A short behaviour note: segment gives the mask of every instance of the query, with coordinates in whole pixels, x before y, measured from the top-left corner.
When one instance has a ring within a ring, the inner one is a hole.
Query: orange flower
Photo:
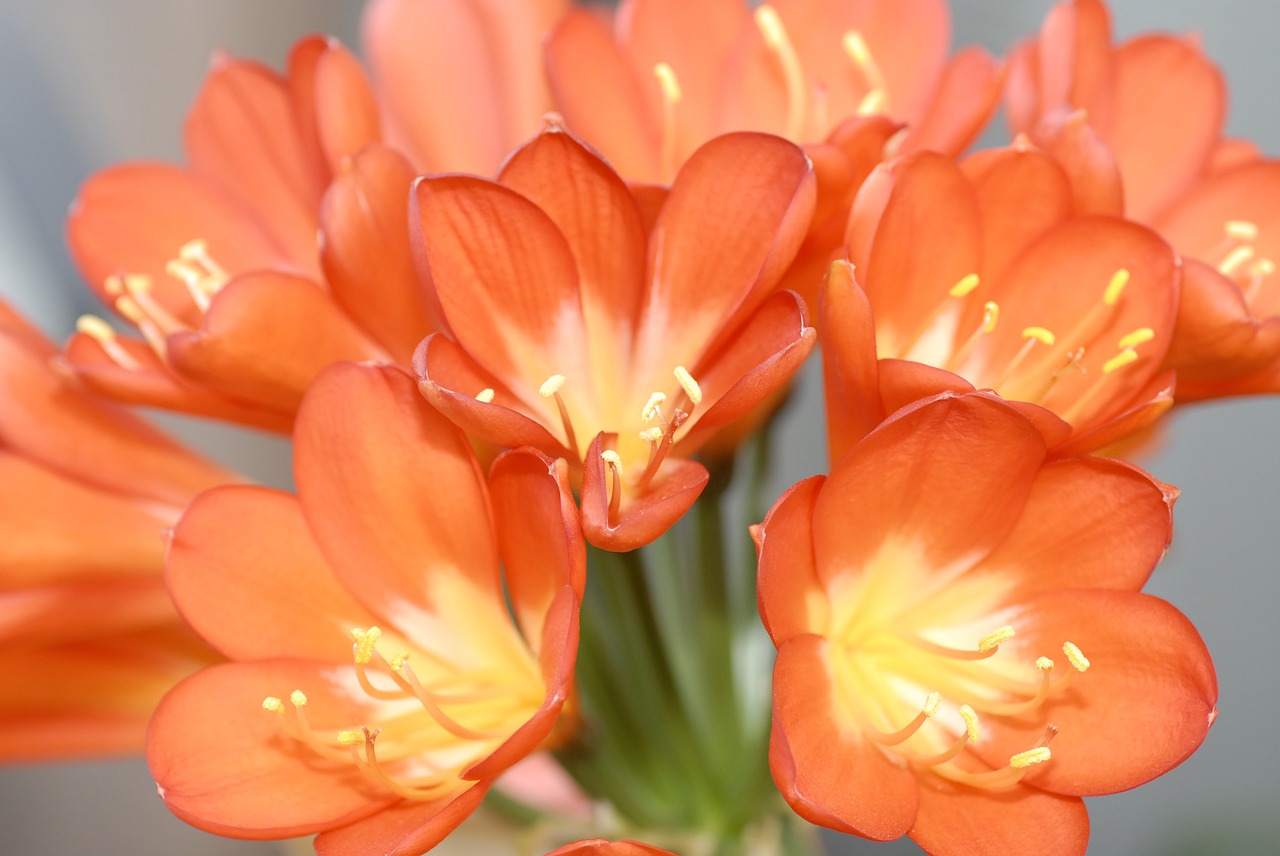
[[[958,167],[939,155],[921,152],[883,165],[863,185],[851,213],[847,238],[852,266],[838,262],[830,271],[822,312],[832,459],[904,403],[945,390],[993,389],[1005,398],[1037,405],[1023,410],[1046,426],[1058,455],[1101,448],[1151,422],[1171,405],[1172,373],[1159,370],[1173,328],[1179,272],[1175,254],[1159,236],[1145,227],[1113,217],[1079,216],[1070,180],[1047,154],[1017,148],[980,153]]]
[[[97,756],[141,751],[147,718],[160,696],[184,676],[216,659],[181,623],[162,585],[163,532],[198,491],[235,478],[182,448],[120,407],[90,399],[48,368],[57,350],[10,308],[0,302],[0,516],[5,534],[0,543],[0,720],[5,738],[0,741],[0,760]]]
[[[770,759],[775,781],[796,812],[812,822],[872,839],[889,840],[907,833],[928,852],[1084,853],[1089,826],[1082,797],[1130,789],[1166,772],[1196,750],[1216,715],[1217,682],[1208,652],[1189,621],[1166,602],[1139,592],[1169,542],[1174,491],[1123,462],[1093,457],[1049,460],[1045,438],[1017,409],[989,393],[944,394],[906,407],[847,452],[830,473],[798,483],[775,504],[759,531],[759,599],[763,620],[779,650],[774,673],[774,717]]]
[[[590,542],[609,549],[630,549],[655,539],[691,505],[708,478],[706,468],[686,458],[712,434],[747,413],[787,378],[808,354],[816,337],[799,297],[773,289],[802,238],[812,209],[813,180],[803,152],[781,139],[755,134],[726,135],[696,152],[679,174],[654,223],[614,171],[572,136],[553,126],[510,157],[497,183],[460,175],[423,178],[410,200],[418,226],[412,237],[446,332],[428,337],[414,358],[425,397],[466,430],[502,447],[529,445],[580,464],[584,527]]]
[[[277,838],[316,833],[320,853],[421,853],[449,833],[477,805],[495,777],[546,740],[571,689],[585,557],[576,510],[563,477],[563,465],[531,452],[509,452],[493,464],[488,490],[465,437],[421,400],[411,379],[396,368],[338,364],[321,375],[306,396],[294,430],[297,496],[257,487],[230,487],[203,494],[177,524],[165,576],[178,609],[195,629],[233,662],[205,670],[177,687],[159,704],[148,737],[148,761],[166,804],[176,815],[208,831],[245,838]]]
[[[437,0],[427,3],[416,0],[372,0],[365,8],[362,27],[365,46],[384,112],[390,143],[408,155],[419,172],[456,171],[492,175],[509,152],[536,132],[552,104],[543,69],[542,47],[544,35],[570,6],[569,0]]]
[[[1222,76],[1194,39],[1152,33],[1113,47],[1109,13],[1101,0],[1077,0],[1057,6],[1049,15],[1038,40],[1023,46],[1011,61],[1009,100],[1014,127],[1071,165],[1069,171],[1093,174],[1085,181],[1108,183],[1107,173],[1115,172],[1106,213],[1122,213],[1158,229],[1187,259],[1181,304],[1166,364],[1177,371],[1179,401],[1280,390],[1280,281],[1273,275],[1280,242],[1276,194],[1280,187],[1280,161],[1263,160],[1251,144],[1223,138],[1226,92]]]
[[[743,0],[707,0],[694,4],[669,0],[625,0],[617,12],[613,34],[598,16],[582,9],[565,15],[547,42],[547,66],[554,94],[570,128],[601,149],[624,177],[645,182],[666,182],[699,146],[728,131],[755,130],[781,135],[796,142],[820,143],[850,117],[880,115],[908,123],[905,149],[933,148],[957,153],[970,143],[995,106],[1000,78],[995,62],[980,49],[970,48],[947,59],[951,22],[943,0],[780,0],[751,9]]]
[[[107,324],[91,316],[82,319],[67,355],[83,384],[126,402],[166,407],[287,432],[305,386],[322,367],[340,359],[408,359],[418,341],[434,327],[412,271],[404,200],[414,172],[404,157],[379,143],[379,115],[372,93],[355,59],[338,44],[317,37],[301,41],[292,51],[284,77],[252,62],[217,58],[183,128],[189,166],[145,162],[115,166],[92,177],[81,190],[66,227],[73,255],[96,294],[141,332],[144,341],[118,338]]]
[[[546,856],[595,856],[676,856],[668,851],[635,841],[629,840],[613,842],[602,839],[590,839],[566,845],[548,853]]]

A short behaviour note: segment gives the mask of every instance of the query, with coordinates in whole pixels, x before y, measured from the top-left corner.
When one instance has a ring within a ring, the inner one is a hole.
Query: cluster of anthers
[[[447,674],[425,683],[409,664],[410,654],[401,652],[387,660],[375,648],[383,633],[377,626],[352,629],[354,671],[360,689],[371,699],[384,705],[388,718],[380,725],[335,730],[314,728],[307,715],[308,697],[300,690],[293,691],[286,702],[277,696],[266,697],[261,708],[280,717],[287,734],[322,758],[352,763],[372,782],[407,800],[439,799],[466,784],[459,779],[465,769],[490,753],[529,716],[529,701],[499,676],[480,670],[467,671],[440,660]],[[396,774],[387,772],[387,763],[397,766]],[[459,721],[464,712],[471,724]],[[375,666],[378,681],[369,672]],[[438,659],[421,651],[420,656]]]
[[[1071,686],[1077,673],[1084,673],[1091,665],[1079,647],[1068,641],[1061,646],[1070,668],[1059,678],[1054,660],[1041,655],[1033,663],[1038,677],[1033,683],[1005,669],[992,668],[988,662],[1015,634],[1014,628],[1006,625],[980,639],[974,651],[952,648],[910,633],[898,633],[892,641],[894,672],[915,686],[932,684],[936,689],[929,691],[918,713],[903,726],[889,732],[876,726],[892,718],[890,711],[901,710],[904,700],[898,691],[886,698],[884,681],[877,681],[855,650],[843,645],[847,672],[841,684],[845,702],[858,719],[863,735],[916,768],[923,768],[946,780],[989,791],[1007,790],[1017,785],[1034,767],[1052,759],[1049,744],[1059,729],[1050,723],[1035,744],[1012,755],[1003,768],[975,772],[950,763],[981,738],[980,716],[1016,717],[1036,710]],[[923,725],[936,716],[947,697],[968,699],[954,708],[961,728],[941,726],[941,734],[922,734]],[[924,747],[912,749],[911,738]]]
[[[1259,255],[1256,246],[1259,236],[1259,227],[1251,221],[1239,220],[1225,221],[1222,240],[1205,255],[1208,260],[1217,260],[1216,265],[1219,272],[1236,282],[1240,288],[1247,305],[1255,307],[1263,293],[1264,282],[1277,271],[1275,262],[1267,257]]]
[[[153,280],[146,274],[125,274],[107,276],[103,288],[117,312],[137,328],[150,348],[162,362],[166,360],[168,351],[167,338],[174,333],[193,329],[184,319],[164,306],[153,292]],[[231,277],[211,256],[205,239],[195,239],[181,246],[176,257],[166,262],[166,272],[184,285],[196,314],[202,316],[208,309],[212,299]],[[141,370],[141,364],[117,339],[114,329],[99,316],[83,315],[76,322],[77,331],[93,339],[110,359],[122,368],[133,371]]]
[[[1131,274],[1122,267],[1111,276],[1099,300],[1063,335],[1043,326],[1027,326],[1020,331],[1021,346],[1006,363],[998,366],[982,360],[975,371],[967,371],[976,347],[982,339],[997,331],[1001,308],[995,301],[984,301],[980,323],[957,348],[952,344],[965,307],[962,300],[980,288],[980,278],[975,272],[962,277],[909,337],[890,356],[933,364],[966,377],[978,387],[992,389],[1005,398],[1041,404],[1069,372],[1087,372],[1082,362],[1088,349],[1097,347],[1099,336],[1117,310]],[[1154,329],[1142,326],[1117,339],[1114,355],[1102,363],[1099,377],[1058,414],[1066,421],[1074,423],[1105,387],[1110,376],[1141,359],[1137,348],[1157,338]],[[1036,368],[1023,371],[1029,360]]]

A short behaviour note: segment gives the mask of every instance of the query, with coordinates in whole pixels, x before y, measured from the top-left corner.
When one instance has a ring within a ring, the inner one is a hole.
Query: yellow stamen
[[[296,708],[304,707],[307,703],[307,696],[300,690],[294,690],[290,696],[290,703]]]
[[[401,652],[393,656],[389,662],[389,666],[393,672],[401,672],[403,669],[410,656],[408,653]]]
[[[947,362],[945,367],[949,370],[958,370],[965,362],[982,336],[989,334],[994,331],[997,325],[999,316],[999,306],[993,301],[989,301],[984,304],[983,322],[966,340]]]
[[[278,714],[283,715],[285,710],[282,700],[277,697],[266,697],[262,702],[261,706],[266,711]]]
[[[621,501],[623,471],[620,457],[615,450],[603,450],[601,454],[601,458],[610,471],[611,480],[608,509],[608,522],[610,526],[616,525]]]
[[[1259,233],[1259,229],[1257,225],[1251,221],[1237,220],[1229,220],[1224,223],[1224,231],[1227,236],[1246,242],[1252,242],[1257,240]]]
[[[567,380],[563,374],[556,374],[549,377],[539,388],[539,394],[545,398],[549,398],[557,394]]]
[[[922,713],[927,717],[933,717],[937,712],[941,702],[941,694],[935,691],[930,693],[926,700],[922,709]]]
[[[1021,334],[1023,338],[1037,341],[1043,344],[1052,346],[1056,340],[1054,334],[1046,328],[1035,326],[1024,328]]]
[[[674,71],[666,62],[658,62],[653,69],[662,93],[663,105],[661,151],[662,178],[667,181],[673,178],[677,161],[676,109],[682,97],[682,92]]]
[[[690,402],[694,405],[700,404],[703,397],[700,386],[683,366],[676,366],[674,370],[674,376],[684,391]]]
[[[375,646],[382,633],[379,627],[373,626],[366,630],[359,628],[354,628],[351,633],[354,640],[353,649],[353,657],[357,664],[368,664],[372,657]]]
[[[1024,769],[1028,767],[1048,761],[1051,757],[1051,751],[1048,747],[1040,746],[1016,754],[1010,757],[1009,766],[1015,769]]]
[[[1224,259],[1218,266],[1218,270],[1224,275],[1228,276],[1232,276],[1240,267],[1253,258],[1255,251],[1251,246],[1240,246],[1230,251]]]
[[[885,87],[885,81],[882,71],[873,56],[862,34],[856,30],[848,30],[842,38],[842,45],[846,54],[864,76],[870,89],[883,91]]]
[[[648,423],[661,416],[660,406],[667,400],[667,396],[661,392],[654,392],[650,396],[643,408],[641,418],[644,423]]]
[[[665,433],[663,429],[657,426],[639,432],[639,438],[650,443],[655,443],[660,441],[663,437]]]
[[[354,746],[363,745],[366,741],[364,732],[357,730],[346,730],[338,732],[337,741],[340,745],[349,746]]]
[[[994,650],[1001,644],[1012,638],[1017,634],[1013,627],[1006,625],[983,637],[979,640],[977,648],[979,652],[985,653]]]
[[[492,403],[495,397],[495,390],[491,388],[485,388],[475,395],[475,399],[482,403]]]
[[[1068,641],[1063,644],[1063,652],[1067,657],[1073,668],[1080,672],[1085,672],[1091,666],[1090,662],[1076,645]]]
[[[980,279],[978,273],[970,273],[961,279],[949,289],[949,296],[956,298],[963,297],[970,293],[978,287],[980,283]]]
[[[1102,368],[1103,375],[1109,375],[1121,368],[1134,362],[1139,358],[1137,352],[1131,349],[1126,349],[1105,363]]]
[[[1153,328],[1145,327],[1133,331],[1119,340],[1118,347],[1122,349],[1129,349],[1151,341],[1156,337]]]
[[[563,374],[553,374],[539,387],[539,394],[545,398],[554,397],[565,434],[565,446],[572,454],[577,455],[577,443],[568,409],[559,391],[567,380]]]
[[[1130,279],[1130,273],[1127,269],[1121,268],[1116,271],[1112,276],[1104,292],[1103,303],[1108,306],[1113,306],[1117,303]]]
[[[90,315],[81,315],[76,322],[76,330],[94,340],[111,360],[122,368],[133,371],[139,371],[143,366],[120,344],[115,332],[106,321],[96,316]]]
[[[970,744],[978,744],[980,736],[980,729],[978,717],[973,708],[968,705],[961,705],[958,710],[964,724],[967,739]]]
[[[754,11],[754,19],[766,45],[776,58],[780,66],[787,94],[788,105],[785,138],[798,139],[802,136],[807,96],[803,68],[778,13],[769,4],[762,4]]]

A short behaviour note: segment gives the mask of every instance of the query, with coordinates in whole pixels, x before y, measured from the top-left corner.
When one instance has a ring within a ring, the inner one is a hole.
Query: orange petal
[[[1129,401],[1113,409],[1110,418],[1098,425],[1075,433],[1066,441],[1056,446],[1053,451],[1054,456],[1061,457],[1086,454],[1106,447],[1138,432],[1151,425],[1174,405],[1175,372],[1167,371],[1152,377],[1148,383],[1134,394]]]
[[[894,840],[906,833],[916,819],[919,786],[913,770],[896,762],[875,743],[862,738],[857,725],[845,719],[847,706],[840,698],[831,670],[828,640],[812,635],[799,635],[782,644],[774,668],[774,715],[770,749],[770,766],[775,783],[793,809],[808,821],[836,830],[876,840]]]
[[[1068,589],[1105,588],[1140,590],[1169,545],[1172,534],[1172,503],[1177,491],[1159,483],[1137,467],[1118,461],[1090,456],[1046,463],[1040,470],[1018,523],[999,547],[969,573],[968,577],[989,576],[1001,578],[1006,603],[1018,603],[1041,593]]]
[[[358,61],[343,45],[331,38],[314,36],[300,42],[291,52],[288,73],[290,94],[300,126],[306,130],[304,145],[314,139],[324,176],[328,177],[337,171],[342,158],[355,155],[368,145],[381,141],[381,119],[373,90]]]
[[[111,305],[116,297],[105,292],[105,278],[123,273],[141,274],[151,278],[154,296],[176,316],[194,324],[196,308],[185,286],[165,271],[166,263],[176,257],[181,246],[194,239],[206,240],[209,254],[229,273],[291,264],[287,249],[276,244],[261,229],[250,211],[211,181],[179,167],[155,163],[136,163],[116,166],[93,175],[81,188],[68,216],[66,227],[70,251],[88,284],[105,304]]]
[[[1181,291],[1176,325],[1164,365],[1177,371],[1179,382],[1202,382],[1228,379],[1256,372],[1280,358],[1280,316],[1255,318],[1239,287],[1215,268],[1196,259],[1184,259]]]
[[[621,174],[633,180],[647,182],[666,182],[660,161],[661,133],[657,115],[651,114],[643,82],[604,22],[587,10],[577,9],[566,13],[550,34],[545,47],[547,74],[558,108],[563,114],[569,128],[598,147]]]
[[[714,339],[731,331],[766,297],[794,257],[807,230],[814,205],[815,180],[802,150],[779,138],[749,132],[722,136],[701,147],[682,168],[656,222],[650,243],[649,280],[636,337],[634,390],[665,389],[673,364],[693,364]]]
[[[34,647],[105,638],[117,634],[176,623],[176,616],[158,574],[147,577],[91,579],[31,587],[0,593],[0,645],[29,650]],[[43,680],[66,680],[61,676],[50,676]]]
[[[178,332],[169,337],[169,358],[176,371],[187,379],[239,400],[263,403],[270,408],[287,411],[296,407],[311,380],[327,365],[340,360],[377,359],[382,353],[337,307],[317,283],[284,273],[260,270],[233,279],[215,295],[198,332]]]
[[[366,856],[375,852],[384,856],[418,856],[436,845],[457,828],[480,804],[488,790],[488,783],[477,783],[456,796],[425,802],[404,801],[348,825],[322,832],[315,838],[314,845],[318,856]]]
[[[1045,595],[1025,603],[1016,621],[1022,650],[1029,656],[1054,656],[1067,640],[1078,646],[1091,663],[1087,672],[1076,675],[1072,687],[1031,714],[1016,718],[987,717],[989,737],[973,749],[992,764],[1004,764],[1009,756],[1034,744],[1050,722],[1060,729],[1051,742],[1052,759],[1026,778],[1030,785],[1057,793],[1082,796],[1119,792],[1141,785],[1176,766],[1199,746],[1216,716],[1217,682],[1208,651],[1189,620],[1169,604],[1149,595],[1128,591],[1078,590]]]
[[[710,474],[701,464],[685,459],[667,458],[659,472],[640,495],[630,492],[624,481],[621,507],[616,517],[610,514],[610,493],[613,488],[600,454],[605,447],[603,432],[594,438],[583,460],[583,478],[581,492],[581,503],[584,533],[591,545],[621,553],[654,541],[689,509],[705,487]]]
[[[500,182],[525,196],[547,214],[568,243],[577,272],[593,377],[610,376],[611,384],[627,370],[619,357],[628,353],[640,305],[647,235],[635,200],[617,173],[574,136],[553,125],[511,155],[499,175]]]
[[[374,787],[351,760],[326,760],[288,736],[278,715],[262,709],[266,697],[285,697],[299,689],[308,699],[307,714],[312,727],[321,730],[349,728],[363,719],[327,664],[302,659],[228,663],[206,669],[175,687],[158,705],[147,733],[147,763],[168,809],[184,821],[207,831],[240,838],[273,839],[309,834],[356,821],[398,801]]]
[[[1026,786],[1002,792],[981,791],[929,777],[921,783],[919,814],[909,836],[929,853],[997,853],[1003,856],[1039,856],[1046,853],[1085,856],[1090,826],[1084,800],[1044,793]]]
[[[902,153],[926,150],[938,151],[954,158],[971,146],[998,106],[1004,75],[997,60],[981,48],[972,46],[960,49],[949,58],[930,104],[919,121],[911,125],[902,145]]]
[[[320,215],[322,235],[321,259],[334,302],[398,361],[407,365],[417,344],[435,329],[426,287],[417,278],[409,242],[407,197],[415,174],[402,155],[384,146],[372,145],[354,157],[343,160],[323,200]]]
[[[821,327],[829,455],[832,464],[850,447],[883,421],[885,415],[881,403],[874,321],[869,301],[856,280],[852,264],[837,261],[830,269],[821,297]]]
[[[584,321],[576,267],[570,247],[552,220],[533,203],[502,185],[467,176],[452,175],[419,179],[410,195],[412,238],[421,263],[427,269],[446,324],[459,344],[488,371],[513,388],[535,390],[549,377],[558,373],[579,383],[591,376],[583,335]]]
[[[413,607],[433,614],[446,608],[437,603],[436,587],[460,577],[497,605],[503,602],[484,480],[465,437],[421,398],[412,379],[394,368],[340,363],[327,370],[313,384],[300,409],[294,436],[295,475],[301,506],[321,551],[344,587],[374,614],[394,619]]]
[[[957,374],[929,365],[907,360],[884,359],[879,362],[879,391],[883,412],[891,414],[921,399],[947,392],[958,394],[974,392],[974,386]]]
[[[779,646],[795,636],[810,632],[822,634],[827,629],[826,598],[811,596],[822,591],[815,564],[813,541],[813,511],[816,497],[826,479],[821,476],[815,476],[795,484],[783,494],[770,510],[760,528],[758,536],[759,569],[757,581],[758,600],[762,620],[775,644]]]
[[[1124,211],[1124,189],[1119,167],[1110,148],[1104,144],[1088,120],[1088,114],[1082,110],[1069,112],[1061,111],[1052,114],[1037,125],[1034,131],[1034,141],[1060,165],[1070,178],[1075,214],[1121,216]]]
[[[256,225],[302,274],[316,274],[316,214],[327,177],[316,172],[301,134],[285,82],[277,73],[257,63],[217,55],[206,79],[190,109],[183,130],[184,147],[194,173],[215,183],[255,216]],[[220,259],[221,248],[210,242],[210,255]]]
[[[567,844],[546,854],[546,856],[676,856],[672,852],[632,840],[612,842],[602,839],[590,839]]]
[[[850,450],[836,464],[814,508],[814,539],[816,563],[821,574],[856,572],[875,559],[889,540],[917,556],[922,567],[955,570],[956,563],[972,564],[997,547],[1016,523],[1045,454],[1044,439],[1031,423],[994,395],[947,393],[902,409]],[[851,534],[849,520],[859,521]]]
[[[235,486],[208,491],[193,502],[173,532],[165,568],[165,582],[182,616],[209,643],[231,659],[294,657],[343,662],[351,656],[351,627],[369,627],[377,623],[339,583],[317,548],[295,497],[288,494],[254,486]]]
[[[523,634],[536,648],[542,637],[542,627],[552,602],[564,585],[570,585],[580,597],[585,583],[585,552],[579,512],[568,482],[568,469],[563,459],[552,460],[534,451],[507,451],[495,460],[490,470],[489,486],[508,592]]]

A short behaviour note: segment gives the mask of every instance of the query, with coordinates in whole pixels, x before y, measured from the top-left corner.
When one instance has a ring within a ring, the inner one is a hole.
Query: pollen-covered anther
[[[1069,662],[1075,670],[1082,673],[1086,671],[1090,668],[1091,663],[1078,646],[1068,641],[1063,644],[1062,649]]]
[[[667,401],[667,396],[661,392],[653,392],[650,396],[643,408],[641,416],[643,422],[647,424],[661,417],[661,406]]]
[[[663,439],[665,433],[663,429],[657,426],[640,431],[637,435],[642,439],[652,444],[659,442]]]
[[[1031,326],[1024,329],[1021,334],[1024,339],[1040,343],[1051,346],[1055,344],[1056,340],[1055,334],[1046,328],[1038,326]]]
[[[887,104],[886,82],[882,70],[872,54],[862,34],[857,29],[844,32],[841,43],[845,53],[863,77],[867,87],[867,91],[860,101],[856,111],[858,115],[871,115],[883,111]]]
[[[1241,241],[1250,242],[1256,241],[1259,235],[1259,229],[1255,222],[1241,220],[1229,220],[1224,223],[1224,232],[1227,236]]]
[[[562,374],[553,374],[544,381],[539,388],[539,395],[544,398],[554,398],[557,406],[565,434],[565,446],[573,454],[577,455],[577,443],[570,416],[567,406],[560,392],[566,381],[566,377]]]
[[[676,75],[670,65],[664,62],[657,62],[653,68],[653,72],[658,81],[663,96],[664,102],[675,105],[682,99],[682,91]]]
[[[353,656],[355,663],[362,665],[370,663],[377,643],[383,632],[376,625],[367,629],[355,628],[350,632],[353,638]]]
[[[1015,629],[1011,626],[1006,625],[988,634],[980,639],[977,646],[977,650],[982,653],[994,652],[999,645],[1013,638],[1016,634]]]
[[[954,353],[947,363],[946,368],[950,370],[955,370],[964,363],[982,337],[991,333],[997,328],[1000,310],[999,305],[993,301],[987,301],[983,307],[983,318],[979,326]]]
[[[290,695],[290,702],[295,708],[299,708],[303,707],[307,704],[308,700],[305,694],[300,690],[294,690]]]
[[[941,694],[935,691],[928,695],[922,709],[922,713],[927,717],[931,717],[935,715],[940,707],[941,699]]]
[[[278,697],[270,696],[263,699],[261,706],[263,710],[273,713],[283,715],[285,710],[282,700]]]
[[[475,400],[476,400],[482,403],[492,403],[495,397],[495,390],[492,388],[485,388],[475,395]]]
[[[978,744],[980,737],[980,726],[978,716],[972,707],[968,705],[962,705],[958,708],[958,712],[964,724],[966,738],[969,744]]]
[[[1103,301],[1106,306],[1113,306],[1118,302],[1131,278],[1130,271],[1122,267],[1112,275],[1104,292]]]
[[[122,368],[133,371],[141,370],[141,364],[121,345],[113,328],[103,319],[93,315],[86,314],[79,317],[75,325],[78,332],[93,339],[110,359]]]
[[[603,450],[600,457],[611,474],[608,510],[608,517],[609,525],[616,525],[619,512],[622,492],[622,483],[623,471],[621,459],[618,453],[613,450]]]
[[[1122,368],[1136,361],[1139,357],[1135,349],[1127,348],[1103,364],[1102,371],[1104,375],[1109,375]]]
[[[1135,330],[1121,338],[1118,342],[1117,347],[1124,349],[1136,348],[1139,345],[1152,341],[1155,337],[1155,333],[1153,329],[1149,327],[1144,327]]]
[[[343,730],[338,733],[337,737],[337,741],[340,745],[349,746],[362,746],[366,741],[365,732],[362,730]]]
[[[980,276],[976,273],[970,273],[963,277],[954,285],[949,290],[949,295],[954,298],[964,297],[976,289],[980,284]]]
[[[677,107],[682,98],[682,91],[674,70],[665,62],[657,62],[652,69],[658,82],[662,97],[663,108],[662,115],[661,162],[663,179],[670,181],[676,168],[677,152],[676,113]]]
[[[1045,746],[1039,746],[1016,754],[1010,757],[1008,766],[1020,770],[1046,762],[1051,759],[1051,750]]]
[[[410,656],[407,652],[402,652],[393,656],[389,662],[389,666],[394,673],[398,673],[402,672]]]
[[[696,406],[702,402],[703,394],[700,386],[684,366],[676,366],[673,372],[675,378],[692,404]]]

